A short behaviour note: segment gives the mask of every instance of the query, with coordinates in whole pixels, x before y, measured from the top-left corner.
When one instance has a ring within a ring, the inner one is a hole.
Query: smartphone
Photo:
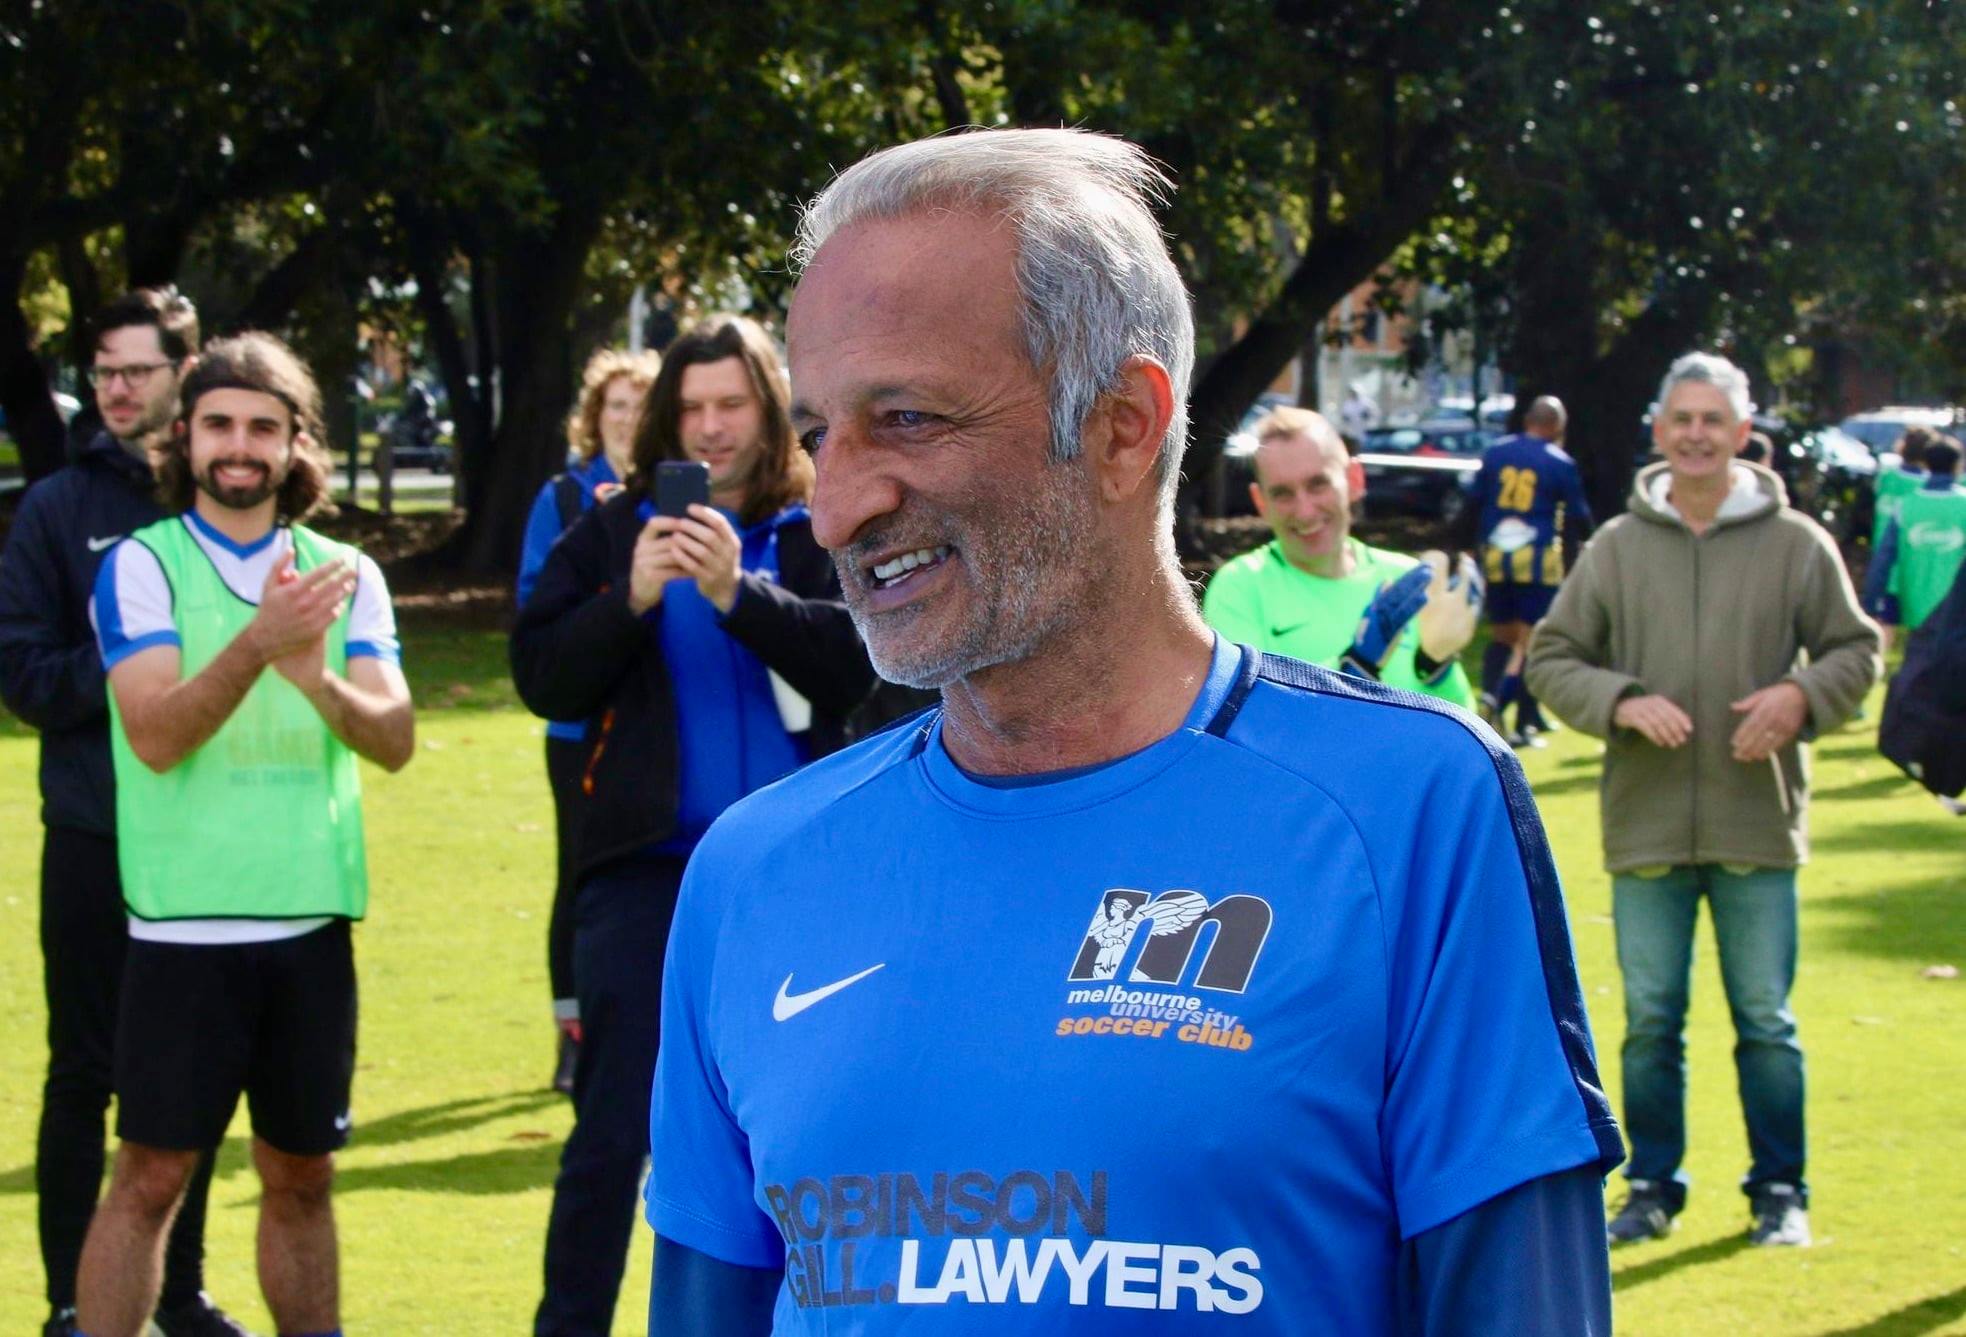
[[[665,460],[657,462],[655,480],[655,501],[659,515],[675,518],[685,517],[690,504],[709,504],[709,470],[707,464],[697,461],[677,461]]]

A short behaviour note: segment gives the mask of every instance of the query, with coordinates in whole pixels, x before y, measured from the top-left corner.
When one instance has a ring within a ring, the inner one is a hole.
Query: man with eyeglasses
[[[25,495],[0,560],[0,700],[40,732],[44,841],[41,881],[41,928],[50,1053],[35,1161],[40,1237],[51,1314],[42,1332],[49,1337],[73,1332],[77,1264],[103,1177],[106,1111],[111,1094],[113,1048],[128,937],[117,855],[105,673],[87,612],[98,566],[117,540],[161,517],[149,458],[175,416],[181,378],[195,360],[199,332],[196,309],[172,287],[131,291],[96,316],[94,362],[89,371],[103,425],[72,464],[38,483]],[[170,1237],[157,1324],[168,1337],[244,1332],[202,1293],[203,1227],[212,1160],[202,1160]]]

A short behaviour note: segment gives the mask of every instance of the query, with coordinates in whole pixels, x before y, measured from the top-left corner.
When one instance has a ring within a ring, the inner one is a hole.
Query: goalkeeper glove
[[[1415,616],[1422,656],[1438,665],[1449,664],[1471,641],[1480,615],[1485,590],[1478,568],[1471,558],[1463,554],[1455,564],[1441,551],[1427,551],[1420,560],[1431,573],[1427,601]]]
[[[1376,679],[1397,639],[1425,603],[1432,569],[1424,564],[1415,567],[1396,580],[1381,587],[1365,610],[1351,645],[1341,658],[1341,668],[1349,674]]]

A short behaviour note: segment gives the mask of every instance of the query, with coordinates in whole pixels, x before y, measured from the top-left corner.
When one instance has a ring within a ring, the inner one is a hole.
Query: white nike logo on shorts
[[[100,553],[120,541],[123,536],[119,535],[111,535],[103,538],[90,537],[86,539],[86,544],[91,553]]]
[[[831,984],[806,992],[794,995],[787,992],[793,976],[789,973],[778,989],[772,1008],[774,1021],[783,1022],[830,996],[865,978],[883,967],[886,963],[878,963],[873,966]]]

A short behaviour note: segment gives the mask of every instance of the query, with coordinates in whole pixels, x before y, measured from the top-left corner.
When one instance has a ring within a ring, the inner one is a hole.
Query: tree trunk
[[[0,294],[8,295],[0,303],[0,411],[4,411],[7,430],[18,448],[23,472],[30,483],[64,464],[64,427],[51,394],[46,372],[31,343],[31,332],[16,298],[25,279],[27,256],[18,252],[0,255]]]
[[[1278,297],[1200,376],[1190,396],[1190,443],[1184,469],[1190,501],[1196,482],[1208,476],[1224,440],[1257,397],[1303,349],[1310,334],[1345,293],[1372,275],[1430,213],[1450,177],[1452,136],[1444,126],[1434,126],[1418,137],[1390,184],[1389,193],[1346,221],[1313,236]]]
[[[1674,358],[1694,348],[1707,327],[1713,306],[1709,291],[1693,295],[1662,296],[1629,324],[1623,334],[1590,366],[1573,397],[1570,433],[1571,448],[1581,462],[1592,461],[1585,477],[1595,517],[1600,521],[1624,511],[1638,460],[1646,447],[1642,424],[1661,379]]]
[[[599,235],[602,210],[592,202],[562,198],[551,228],[543,233],[502,233],[486,239],[487,265],[474,267],[474,282],[484,282],[486,268],[498,276],[490,300],[496,334],[496,358],[479,366],[479,395],[490,395],[490,374],[496,370],[498,414],[478,461],[460,460],[467,518],[437,556],[440,564],[473,576],[508,575],[516,569],[526,516],[541,485],[564,466],[566,447],[563,422],[576,389],[571,327],[586,257]]]

